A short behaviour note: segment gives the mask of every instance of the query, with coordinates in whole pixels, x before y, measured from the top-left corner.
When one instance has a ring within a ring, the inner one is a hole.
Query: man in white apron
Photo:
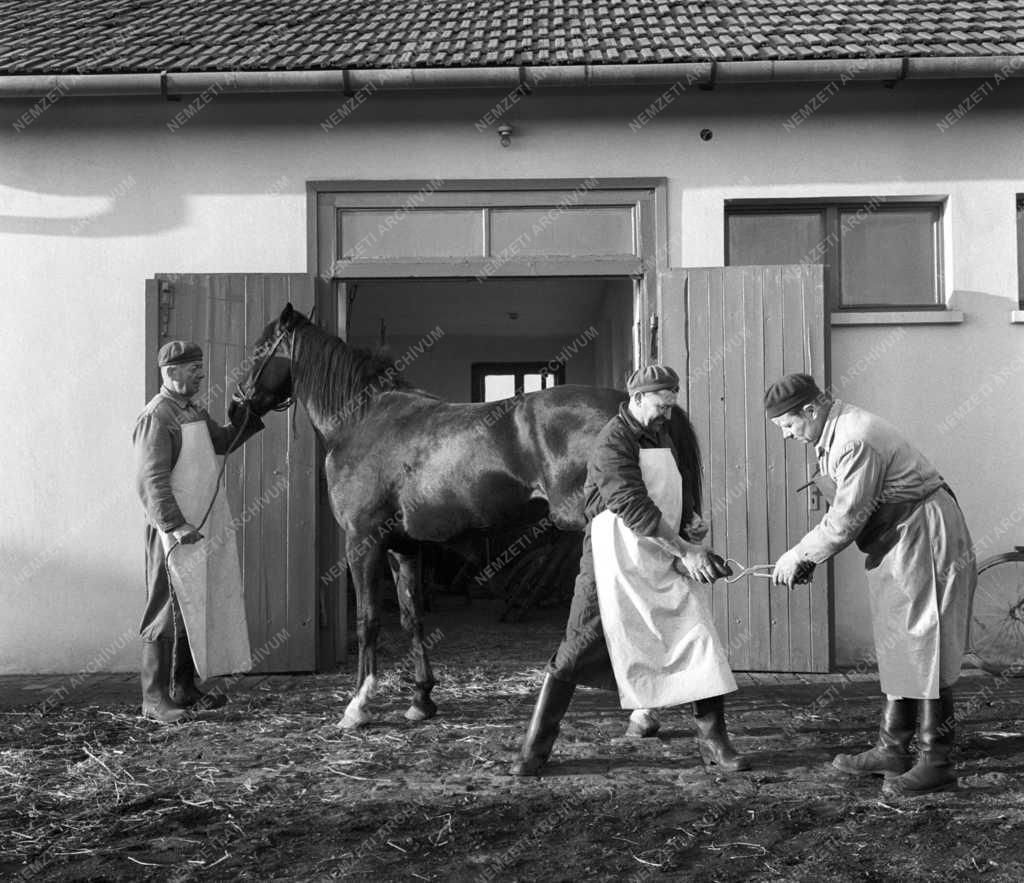
[[[202,694],[196,687],[194,678],[247,670],[251,665],[236,545],[222,488],[218,494],[219,463],[215,455],[228,453],[264,426],[258,416],[232,402],[230,426],[219,426],[192,399],[199,392],[204,376],[201,349],[194,343],[173,340],[159,349],[158,362],[164,384],[140,415],[133,431],[137,489],[147,515],[146,542],[147,602],[140,630],[143,639],[141,669],[143,716],[164,723],[181,721],[190,706],[213,708],[226,704],[224,695]],[[198,526],[205,516],[201,534]]]
[[[697,439],[684,412],[676,406],[680,378],[670,367],[652,365],[634,372],[626,385],[630,398],[599,434],[589,458],[585,492],[588,524],[565,637],[552,658],[518,760],[511,769],[514,775],[538,775],[548,758],[577,684],[619,691],[622,707],[643,710],[692,702],[702,760],[729,770],[748,769],[750,764],[732,749],[725,728],[723,695],[737,688],[698,582],[709,583],[730,571],[710,549],[697,544],[707,531],[700,518],[701,468]]]
[[[931,463],[882,418],[823,393],[809,375],[791,373],[770,387],[765,394],[766,414],[784,435],[815,447],[819,466],[815,482],[831,505],[821,522],[776,561],[773,582],[790,586],[805,567],[825,562],[854,541],[865,554],[872,622],[881,689],[885,695],[877,746],[856,755],[838,755],[832,766],[851,775],[886,775],[883,791],[891,796],[916,795],[958,787],[951,755],[955,744],[955,717],[952,687],[958,678],[966,645],[977,573],[971,537],[955,497]],[[919,738],[916,765],[909,748],[916,729]]]

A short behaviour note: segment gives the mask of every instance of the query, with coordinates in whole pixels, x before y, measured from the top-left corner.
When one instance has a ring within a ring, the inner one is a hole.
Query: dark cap
[[[823,395],[813,378],[809,375],[801,373],[794,373],[786,375],[769,387],[764,396],[764,404],[767,416],[773,419],[800,408],[806,404],[823,399]]]
[[[678,391],[680,384],[679,376],[671,367],[654,364],[635,370],[627,380],[627,390],[630,395],[637,393],[665,390]]]
[[[162,346],[158,354],[158,366],[162,367],[166,366],[182,364],[203,360],[202,349],[196,343],[180,340],[172,340]]]

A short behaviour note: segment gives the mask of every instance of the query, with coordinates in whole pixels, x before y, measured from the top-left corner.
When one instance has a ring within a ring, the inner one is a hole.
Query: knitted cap
[[[679,376],[671,367],[653,364],[639,369],[631,374],[627,381],[627,390],[630,395],[640,392],[652,392],[662,390],[678,391],[680,384]]]
[[[806,404],[819,399],[822,394],[815,381],[810,375],[799,373],[795,373],[786,375],[769,387],[764,396],[764,404],[767,416],[771,418],[775,418],[801,407]]]
[[[196,343],[179,340],[172,340],[162,346],[158,354],[158,366],[162,367],[166,366],[182,364],[203,360],[203,356],[201,348]]]

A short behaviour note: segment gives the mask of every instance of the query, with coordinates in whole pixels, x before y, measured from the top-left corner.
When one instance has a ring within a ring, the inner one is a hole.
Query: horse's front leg
[[[370,722],[374,717],[369,709],[369,701],[376,691],[378,671],[379,600],[376,593],[375,575],[382,553],[382,544],[373,535],[352,531],[346,531],[346,555],[352,578],[356,602],[358,656],[357,691],[347,707],[339,726],[346,729],[353,729]]]
[[[429,661],[423,635],[422,598],[417,555],[402,551],[390,550],[388,554],[390,568],[394,579],[401,612],[402,626],[409,635],[412,646],[411,653],[415,667],[415,686],[413,702],[404,715],[409,721],[423,721],[436,715],[437,708],[430,695],[436,683]]]

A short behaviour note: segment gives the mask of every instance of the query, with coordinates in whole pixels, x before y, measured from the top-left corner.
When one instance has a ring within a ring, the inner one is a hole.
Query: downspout
[[[291,93],[353,93],[364,89],[390,91],[491,89],[667,86],[682,83],[704,86],[749,83],[801,83],[824,82],[842,78],[872,81],[951,79],[982,79],[998,75],[1013,78],[1024,76],[1024,54],[984,57],[904,58],[789,61],[738,61],[613,65],[526,66],[483,68],[433,68],[303,71],[23,75],[0,75],[0,99],[36,98],[51,95],[105,97],[153,95],[173,96],[198,94],[211,89],[242,94]]]

